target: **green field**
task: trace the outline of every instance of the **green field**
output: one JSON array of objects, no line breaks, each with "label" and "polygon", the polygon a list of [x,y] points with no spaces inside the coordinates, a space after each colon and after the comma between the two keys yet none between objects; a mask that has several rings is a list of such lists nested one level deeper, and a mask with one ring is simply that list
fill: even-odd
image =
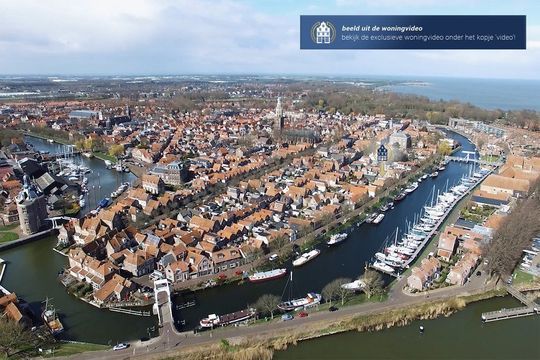
[{"label": "green field", "polygon": [[78,343],[60,343],[56,349],[54,350],[54,354],[52,353],[46,357],[68,356],[84,352],[92,351],[96,351],[110,349],[110,347],[105,345],[94,344]]},{"label": "green field", "polygon": [[11,232],[0,232],[0,243],[7,242],[15,240],[19,238],[19,236],[17,233]]}]

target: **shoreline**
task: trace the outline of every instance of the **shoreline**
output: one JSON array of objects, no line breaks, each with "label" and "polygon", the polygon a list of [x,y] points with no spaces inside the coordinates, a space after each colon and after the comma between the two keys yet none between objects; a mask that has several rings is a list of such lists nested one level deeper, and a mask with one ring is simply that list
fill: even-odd
[{"label": "shoreline", "polygon": [[226,331],[217,331],[206,341],[197,344],[187,345],[182,349],[159,352],[150,357],[154,359],[171,358],[179,357],[196,360],[211,358],[238,359],[253,358],[271,360],[275,351],[285,350],[291,345],[295,345],[300,342],[353,331],[378,331],[394,327],[405,326],[416,320],[433,319],[443,316],[447,317],[466,308],[471,303],[490,299],[496,297],[507,296],[506,290],[493,286],[489,289],[484,288],[479,291],[469,293],[465,291],[461,295],[445,296],[435,299],[420,301],[404,304],[388,304],[390,300],[380,303],[385,305],[371,310],[345,315],[300,326],[290,326],[280,330],[278,335],[268,329],[271,324],[260,324],[253,327],[258,330],[255,334],[240,336],[227,336]]}]

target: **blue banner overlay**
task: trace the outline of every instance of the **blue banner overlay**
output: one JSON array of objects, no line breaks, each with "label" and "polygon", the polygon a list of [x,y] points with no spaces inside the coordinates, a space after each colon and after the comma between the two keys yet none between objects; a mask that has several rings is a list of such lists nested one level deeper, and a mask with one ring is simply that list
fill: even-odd
[{"label": "blue banner overlay", "polygon": [[302,15],[300,19],[300,49],[307,49],[526,49],[526,16],[522,15],[512,16],[453,16],[448,15],[410,16],[368,16]]}]

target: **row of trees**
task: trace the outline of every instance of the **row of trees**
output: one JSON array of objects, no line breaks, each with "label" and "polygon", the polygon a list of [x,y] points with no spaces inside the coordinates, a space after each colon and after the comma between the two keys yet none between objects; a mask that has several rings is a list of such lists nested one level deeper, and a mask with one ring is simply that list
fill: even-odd
[{"label": "row of trees", "polygon": [[540,181],[537,181],[532,188],[531,195],[527,198],[519,202],[511,213],[504,219],[488,247],[486,256],[489,270],[492,275],[506,277],[510,275],[520,260],[523,250],[530,246],[532,239],[540,233],[540,192]]},{"label": "row of trees", "polygon": [[[349,298],[353,295],[352,291],[342,287],[345,283],[350,283],[352,280],[348,278],[337,278],[326,285],[322,291],[322,297],[332,306],[332,301],[339,300],[343,306]],[[382,293],[384,283],[381,274],[368,268],[359,279],[362,280],[365,285],[363,289],[368,299],[374,295]],[[265,315],[269,315],[273,319],[275,312],[276,312],[281,301],[280,297],[272,294],[265,294],[260,297],[254,305],[258,312]]]}]

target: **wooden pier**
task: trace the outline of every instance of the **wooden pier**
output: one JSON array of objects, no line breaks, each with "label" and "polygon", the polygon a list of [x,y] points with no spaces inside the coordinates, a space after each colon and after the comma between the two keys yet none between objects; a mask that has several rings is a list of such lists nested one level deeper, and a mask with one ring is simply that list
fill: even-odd
[{"label": "wooden pier", "polygon": [[528,299],[524,294],[515,288],[510,285],[507,285],[506,288],[507,292],[525,305],[525,306],[516,308],[508,309],[503,308],[501,310],[483,313],[481,317],[482,321],[486,322],[490,322],[533,315],[540,314],[540,306],[533,301]]},{"label": "wooden pier", "polygon": [[481,317],[483,322],[491,322],[495,321],[515,318],[533,315],[539,313],[534,308],[530,307],[526,306],[525,307],[521,307],[510,309],[503,309],[496,311],[489,312],[483,313]]},{"label": "wooden pier", "polygon": [[152,315],[150,311],[142,311],[123,308],[116,307],[112,307],[108,309],[111,310],[109,311],[133,315],[142,316],[148,317]]}]

